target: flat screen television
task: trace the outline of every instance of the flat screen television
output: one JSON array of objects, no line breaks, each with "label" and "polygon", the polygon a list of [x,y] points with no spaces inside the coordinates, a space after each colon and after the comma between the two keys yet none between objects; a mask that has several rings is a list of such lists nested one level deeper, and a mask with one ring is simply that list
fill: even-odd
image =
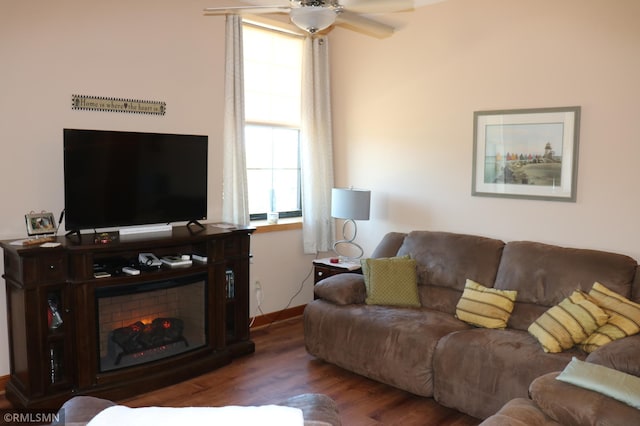
[{"label": "flat screen television", "polygon": [[86,229],[138,226],[207,219],[207,179],[208,137],[200,135],[168,134],[74,129],[64,129],[64,168],[65,230],[77,232]]}]

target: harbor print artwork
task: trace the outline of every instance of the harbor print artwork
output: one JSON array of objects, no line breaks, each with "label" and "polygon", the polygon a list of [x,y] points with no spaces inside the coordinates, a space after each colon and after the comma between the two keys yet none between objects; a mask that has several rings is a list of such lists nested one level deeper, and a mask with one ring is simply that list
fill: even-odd
[{"label": "harbor print artwork", "polygon": [[580,107],[569,107],[528,110],[494,111],[475,112],[473,180],[472,195],[569,201],[575,201],[579,120]]},{"label": "harbor print artwork", "polygon": [[486,126],[485,169],[485,183],[506,183],[554,186],[561,181],[562,149],[563,123],[547,123],[543,124],[519,124],[503,126],[499,125]]}]

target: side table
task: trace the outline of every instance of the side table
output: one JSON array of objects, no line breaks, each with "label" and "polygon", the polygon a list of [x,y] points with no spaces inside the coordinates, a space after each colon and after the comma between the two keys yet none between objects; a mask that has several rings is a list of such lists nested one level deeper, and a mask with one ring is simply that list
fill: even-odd
[{"label": "side table", "polygon": [[317,259],[313,261],[314,269],[314,285],[323,279],[331,276],[343,273],[363,273],[359,262],[347,261],[342,260],[337,263],[332,263],[330,258],[325,258],[323,259]]}]

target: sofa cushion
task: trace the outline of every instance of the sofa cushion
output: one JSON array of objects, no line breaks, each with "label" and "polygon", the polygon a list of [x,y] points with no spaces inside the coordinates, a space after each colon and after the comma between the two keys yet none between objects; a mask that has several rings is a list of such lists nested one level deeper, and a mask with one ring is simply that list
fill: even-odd
[{"label": "sofa cushion", "polygon": [[571,348],[584,340],[596,330],[607,322],[609,316],[600,308],[583,292],[576,290],[568,297],[555,306],[550,308],[531,325],[528,330],[539,342],[545,352],[560,352]]},{"label": "sofa cushion", "polygon": [[527,398],[529,386],[532,380],[541,375],[550,372],[562,370],[570,361],[573,355],[584,360],[585,353],[577,349],[572,349],[559,353],[544,353],[535,338],[525,331],[506,329],[499,330],[493,329],[476,328],[448,334],[439,340],[433,359],[434,381],[434,397],[439,403],[478,418],[485,418],[497,412],[506,402],[517,397]]},{"label": "sofa cushion", "polygon": [[456,317],[461,320],[476,326],[488,328],[505,328],[510,315],[513,309],[515,300],[517,295],[517,291],[501,290],[486,287],[472,280],[467,279],[465,288],[456,308]]},{"label": "sofa cushion", "polygon": [[578,387],[555,379],[560,372],[553,372],[535,379],[531,384],[530,389],[531,398],[541,410],[550,417],[564,425],[627,425],[640,424],[640,411],[626,404],[596,392]]},{"label": "sofa cushion", "polygon": [[433,364],[432,359],[436,344],[440,338],[454,331],[469,329],[469,325],[456,319],[451,315],[425,308],[403,308],[375,305],[358,305],[340,306],[321,300],[314,300],[304,308],[304,331],[305,347],[311,355],[359,374],[418,395],[429,397],[433,395]]},{"label": "sofa cushion", "polygon": [[416,264],[415,260],[401,257],[393,258],[369,259],[362,260],[364,278],[367,291],[367,297],[365,301],[368,304],[405,306],[420,307],[420,301],[418,296],[416,276]]},{"label": "sofa cushion", "polygon": [[596,302],[610,317],[607,323],[599,328],[590,336],[585,341],[581,342],[581,348],[587,352],[591,352],[613,341],[636,334],[640,331],[640,305],[631,301],[624,297],[610,290],[605,286],[597,282],[593,286],[589,294]]},{"label": "sofa cushion", "polygon": [[572,293],[576,288],[586,292],[590,290],[594,282],[598,281],[617,293],[627,297],[631,296],[631,285],[634,279],[637,263],[634,259],[624,255],[593,250],[566,248],[534,242],[518,241],[507,243],[504,249],[494,288],[519,291],[516,305],[509,321],[509,327],[524,330],[547,308],[557,304]]},{"label": "sofa cushion", "polygon": [[[409,255],[417,261],[417,277],[422,305],[431,308],[454,315],[456,305],[464,288],[467,278],[489,285],[495,281],[504,243],[499,240],[476,236],[443,232],[421,231],[413,231],[406,236],[397,254],[398,256]],[[423,292],[420,288],[424,286],[445,288],[453,291],[447,303],[442,303],[438,298],[422,297]]]}]

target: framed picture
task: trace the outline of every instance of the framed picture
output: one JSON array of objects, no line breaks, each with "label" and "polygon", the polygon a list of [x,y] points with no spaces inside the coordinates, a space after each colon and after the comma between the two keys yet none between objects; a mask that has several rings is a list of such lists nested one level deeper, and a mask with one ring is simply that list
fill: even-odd
[{"label": "framed picture", "polygon": [[55,233],[56,227],[55,220],[53,214],[49,212],[45,212],[37,213],[32,212],[25,215],[26,226],[28,235],[30,236],[34,235],[51,234]]},{"label": "framed picture", "polygon": [[512,110],[478,111],[474,113],[474,138],[473,155],[472,196],[503,197],[575,202],[576,198],[580,107],[552,108]]}]

